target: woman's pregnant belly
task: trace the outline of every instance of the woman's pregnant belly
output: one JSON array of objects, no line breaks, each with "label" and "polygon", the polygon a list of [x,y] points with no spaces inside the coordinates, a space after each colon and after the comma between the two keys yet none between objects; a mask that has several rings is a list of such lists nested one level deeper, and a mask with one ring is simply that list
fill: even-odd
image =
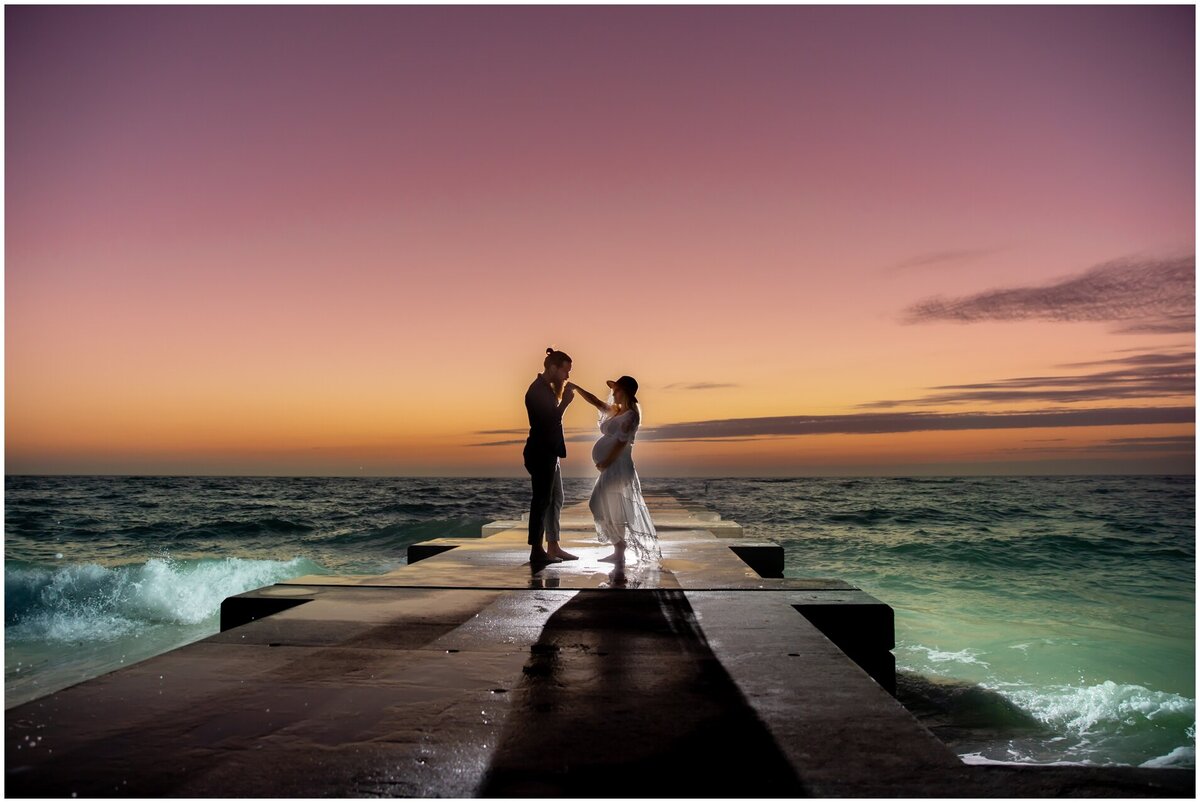
[{"label": "woman's pregnant belly", "polygon": [[615,438],[608,435],[603,435],[598,439],[593,448],[592,453],[592,459],[593,463],[598,463],[605,459],[613,447]]}]

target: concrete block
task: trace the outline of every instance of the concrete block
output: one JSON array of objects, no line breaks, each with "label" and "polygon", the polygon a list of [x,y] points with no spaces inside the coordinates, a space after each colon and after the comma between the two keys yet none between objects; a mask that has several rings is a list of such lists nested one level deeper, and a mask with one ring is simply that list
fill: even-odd
[{"label": "concrete block", "polygon": [[780,545],[767,543],[739,543],[729,545],[729,548],[761,577],[768,578],[782,578],[784,569],[784,551]]},{"label": "concrete block", "polygon": [[312,598],[280,597],[262,596],[253,591],[248,593],[228,598],[222,601],[220,608],[220,631],[223,632],[272,615],[310,601]]},{"label": "concrete block", "polygon": [[852,599],[834,602],[808,602],[792,606],[893,696],[896,692],[895,659],[890,651],[895,645],[893,608],[860,591]]},{"label": "concrete block", "polygon": [[411,565],[427,558],[433,557],[456,548],[459,545],[455,544],[424,542],[409,545],[407,551],[407,563]]}]

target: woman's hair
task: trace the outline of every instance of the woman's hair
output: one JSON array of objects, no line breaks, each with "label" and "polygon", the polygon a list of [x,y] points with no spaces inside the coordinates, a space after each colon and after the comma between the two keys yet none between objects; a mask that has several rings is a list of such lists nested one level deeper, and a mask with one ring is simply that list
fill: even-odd
[{"label": "woman's hair", "polygon": [[556,350],[552,347],[546,349],[546,356],[544,362],[544,369],[548,369],[553,365],[560,365],[567,362],[573,362],[571,357],[564,352]]}]

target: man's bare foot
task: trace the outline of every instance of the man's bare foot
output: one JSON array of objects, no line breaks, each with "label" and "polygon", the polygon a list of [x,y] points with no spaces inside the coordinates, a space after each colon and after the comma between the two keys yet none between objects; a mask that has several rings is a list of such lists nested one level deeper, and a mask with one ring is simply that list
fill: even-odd
[{"label": "man's bare foot", "polygon": [[546,554],[564,561],[577,560],[578,556],[569,553],[561,549],[556,542],[551,542],[546,549]]},{"label": "man's bare foot", "polygon": [[543,565],[560,562],[563,559],[549,555],[546,550],[536,546],[531,548],[530,557],[530,563],[534,565]]}]

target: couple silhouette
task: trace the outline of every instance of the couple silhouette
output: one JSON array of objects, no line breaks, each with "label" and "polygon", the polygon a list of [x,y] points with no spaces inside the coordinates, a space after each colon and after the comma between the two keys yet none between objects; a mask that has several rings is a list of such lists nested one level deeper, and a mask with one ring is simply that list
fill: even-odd
[{"label": "couple silhouette", "polygon": [[633,444],[642,419],[637,381],[628,375],[607,382],[610,392],[606,402],[569,380],[573,364],[570,356],[551,347],[546,350],[542,373],[537,375],[524,396],[530,429],[523,453],[525,469],[530,473],[532,488],[529,519],[530,564],[538,566],[579,559],[560,547],[560,517],[564,496],[559,462],[567,456],[562,422],[564,413],[577,394],[598,410],[600,435],[592,450],[592,460],[599,473],[589,501],[598,541],[613,545],[613,553],[601,559],[623,568],[628,548],[639,563],[657,563],[662,561],[656,533],[642,494],[640,482],[632,461]]}]

